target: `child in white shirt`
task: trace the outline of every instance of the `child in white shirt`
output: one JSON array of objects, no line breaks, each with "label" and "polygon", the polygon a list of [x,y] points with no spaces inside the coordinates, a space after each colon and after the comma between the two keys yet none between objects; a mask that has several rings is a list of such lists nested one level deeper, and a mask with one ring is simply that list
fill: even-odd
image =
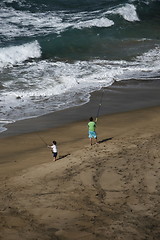
[{"label": "child in white shirt", "polygon": [[58,150],[57,149],[57,145],[56,141],[53,141],[53,144],[48,146],[50,148],[51,148],[54,160],[55,162],[57,160]]}]

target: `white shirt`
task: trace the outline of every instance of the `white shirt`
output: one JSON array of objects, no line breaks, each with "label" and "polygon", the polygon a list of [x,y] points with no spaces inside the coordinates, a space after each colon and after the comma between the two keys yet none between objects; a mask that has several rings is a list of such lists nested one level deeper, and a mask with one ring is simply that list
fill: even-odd
[{"label": "white shirt", "polygon": [[53,144],[51,147],[52,151],[52,152],[57,153],[57,146]]}]

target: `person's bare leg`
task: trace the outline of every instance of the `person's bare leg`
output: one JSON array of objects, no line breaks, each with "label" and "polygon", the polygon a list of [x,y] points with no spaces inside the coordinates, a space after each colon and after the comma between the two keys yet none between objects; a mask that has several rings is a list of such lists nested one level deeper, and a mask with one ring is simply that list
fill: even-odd
[{"label": "person's bare leg", "polygon": [[56,161],[57,160],[57,156],[54,156],[53,159],[53,161]]}]

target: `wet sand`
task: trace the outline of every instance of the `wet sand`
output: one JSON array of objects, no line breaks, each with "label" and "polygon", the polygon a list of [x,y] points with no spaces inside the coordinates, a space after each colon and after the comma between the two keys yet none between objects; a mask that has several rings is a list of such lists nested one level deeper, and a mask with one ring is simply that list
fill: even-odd
[{"label": "wet sand", "polygon": [[[151,240],[158,239],[160,235],[159,227],[160,223],[159,205],[160,195],[159,183],[160,179],[160,152],[159,148],[160,142],[160,106],[128,111],[103,115],[98,118],[97,131],[99,144],[90,145],[87,136],[87,126],[88,118],[73,123],[63,124],[55,128],[42,129],[43,131],[31,132],[20,134],[14,130],[16,134],[11,134],[0,139],[0,157],[1,161],[0,176],[1,180],[0,217],[0,239],[5,240],[37,239],[42,240],[74,240],[78,239],[99,240],[110,240],[114,239],[135,240],[147,239]],[[59,159],[53,163],[51,151],[45,146],[55,139],[58,143]],[[120,91],[116,86],[108,91],[119,91],[121,96],[125,84]],[[124,109],[123,105],[121,100],[120,105]]]},{"label": "wet sand", "polygon": [[56,112],[45,115],[37,118],[33,118],[15,122],[17,123],[8,124],[7,126],[8,130],[4,132],[0,133],[0,138],[34,132],[43,131],[47,130],[51,128],[55,128],[69,124],[77,122],[89,120],[90,116],[96,117],[98,112],[99,105],[102,98],[102,104],[99,113],[100,116],[103,115],[129,111],[148,107],[160,105],[160,79],[158,80],[149,80],[145,81],[139,80],[127,80],[114,83],[113,85],[100,91],[95,92],[91,94],[91,97],[89,102],[81,106],[75,107],[61,111]]}]

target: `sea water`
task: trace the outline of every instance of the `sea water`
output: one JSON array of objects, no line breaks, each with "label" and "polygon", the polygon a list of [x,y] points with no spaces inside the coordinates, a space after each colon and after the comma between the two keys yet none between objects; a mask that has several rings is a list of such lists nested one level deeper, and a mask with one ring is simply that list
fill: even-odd
[{"label": "sea water", "polygon": [[138,79],[147,81],[149,79],[160,79],[160,0],[154,0],[83,0],[1,0],[0,5],[0,132],[5,130],[4,124],[22,119],[31,118],[85,103],[90,100],[90,93],[94,91],[111,85],[116,81]]}]

